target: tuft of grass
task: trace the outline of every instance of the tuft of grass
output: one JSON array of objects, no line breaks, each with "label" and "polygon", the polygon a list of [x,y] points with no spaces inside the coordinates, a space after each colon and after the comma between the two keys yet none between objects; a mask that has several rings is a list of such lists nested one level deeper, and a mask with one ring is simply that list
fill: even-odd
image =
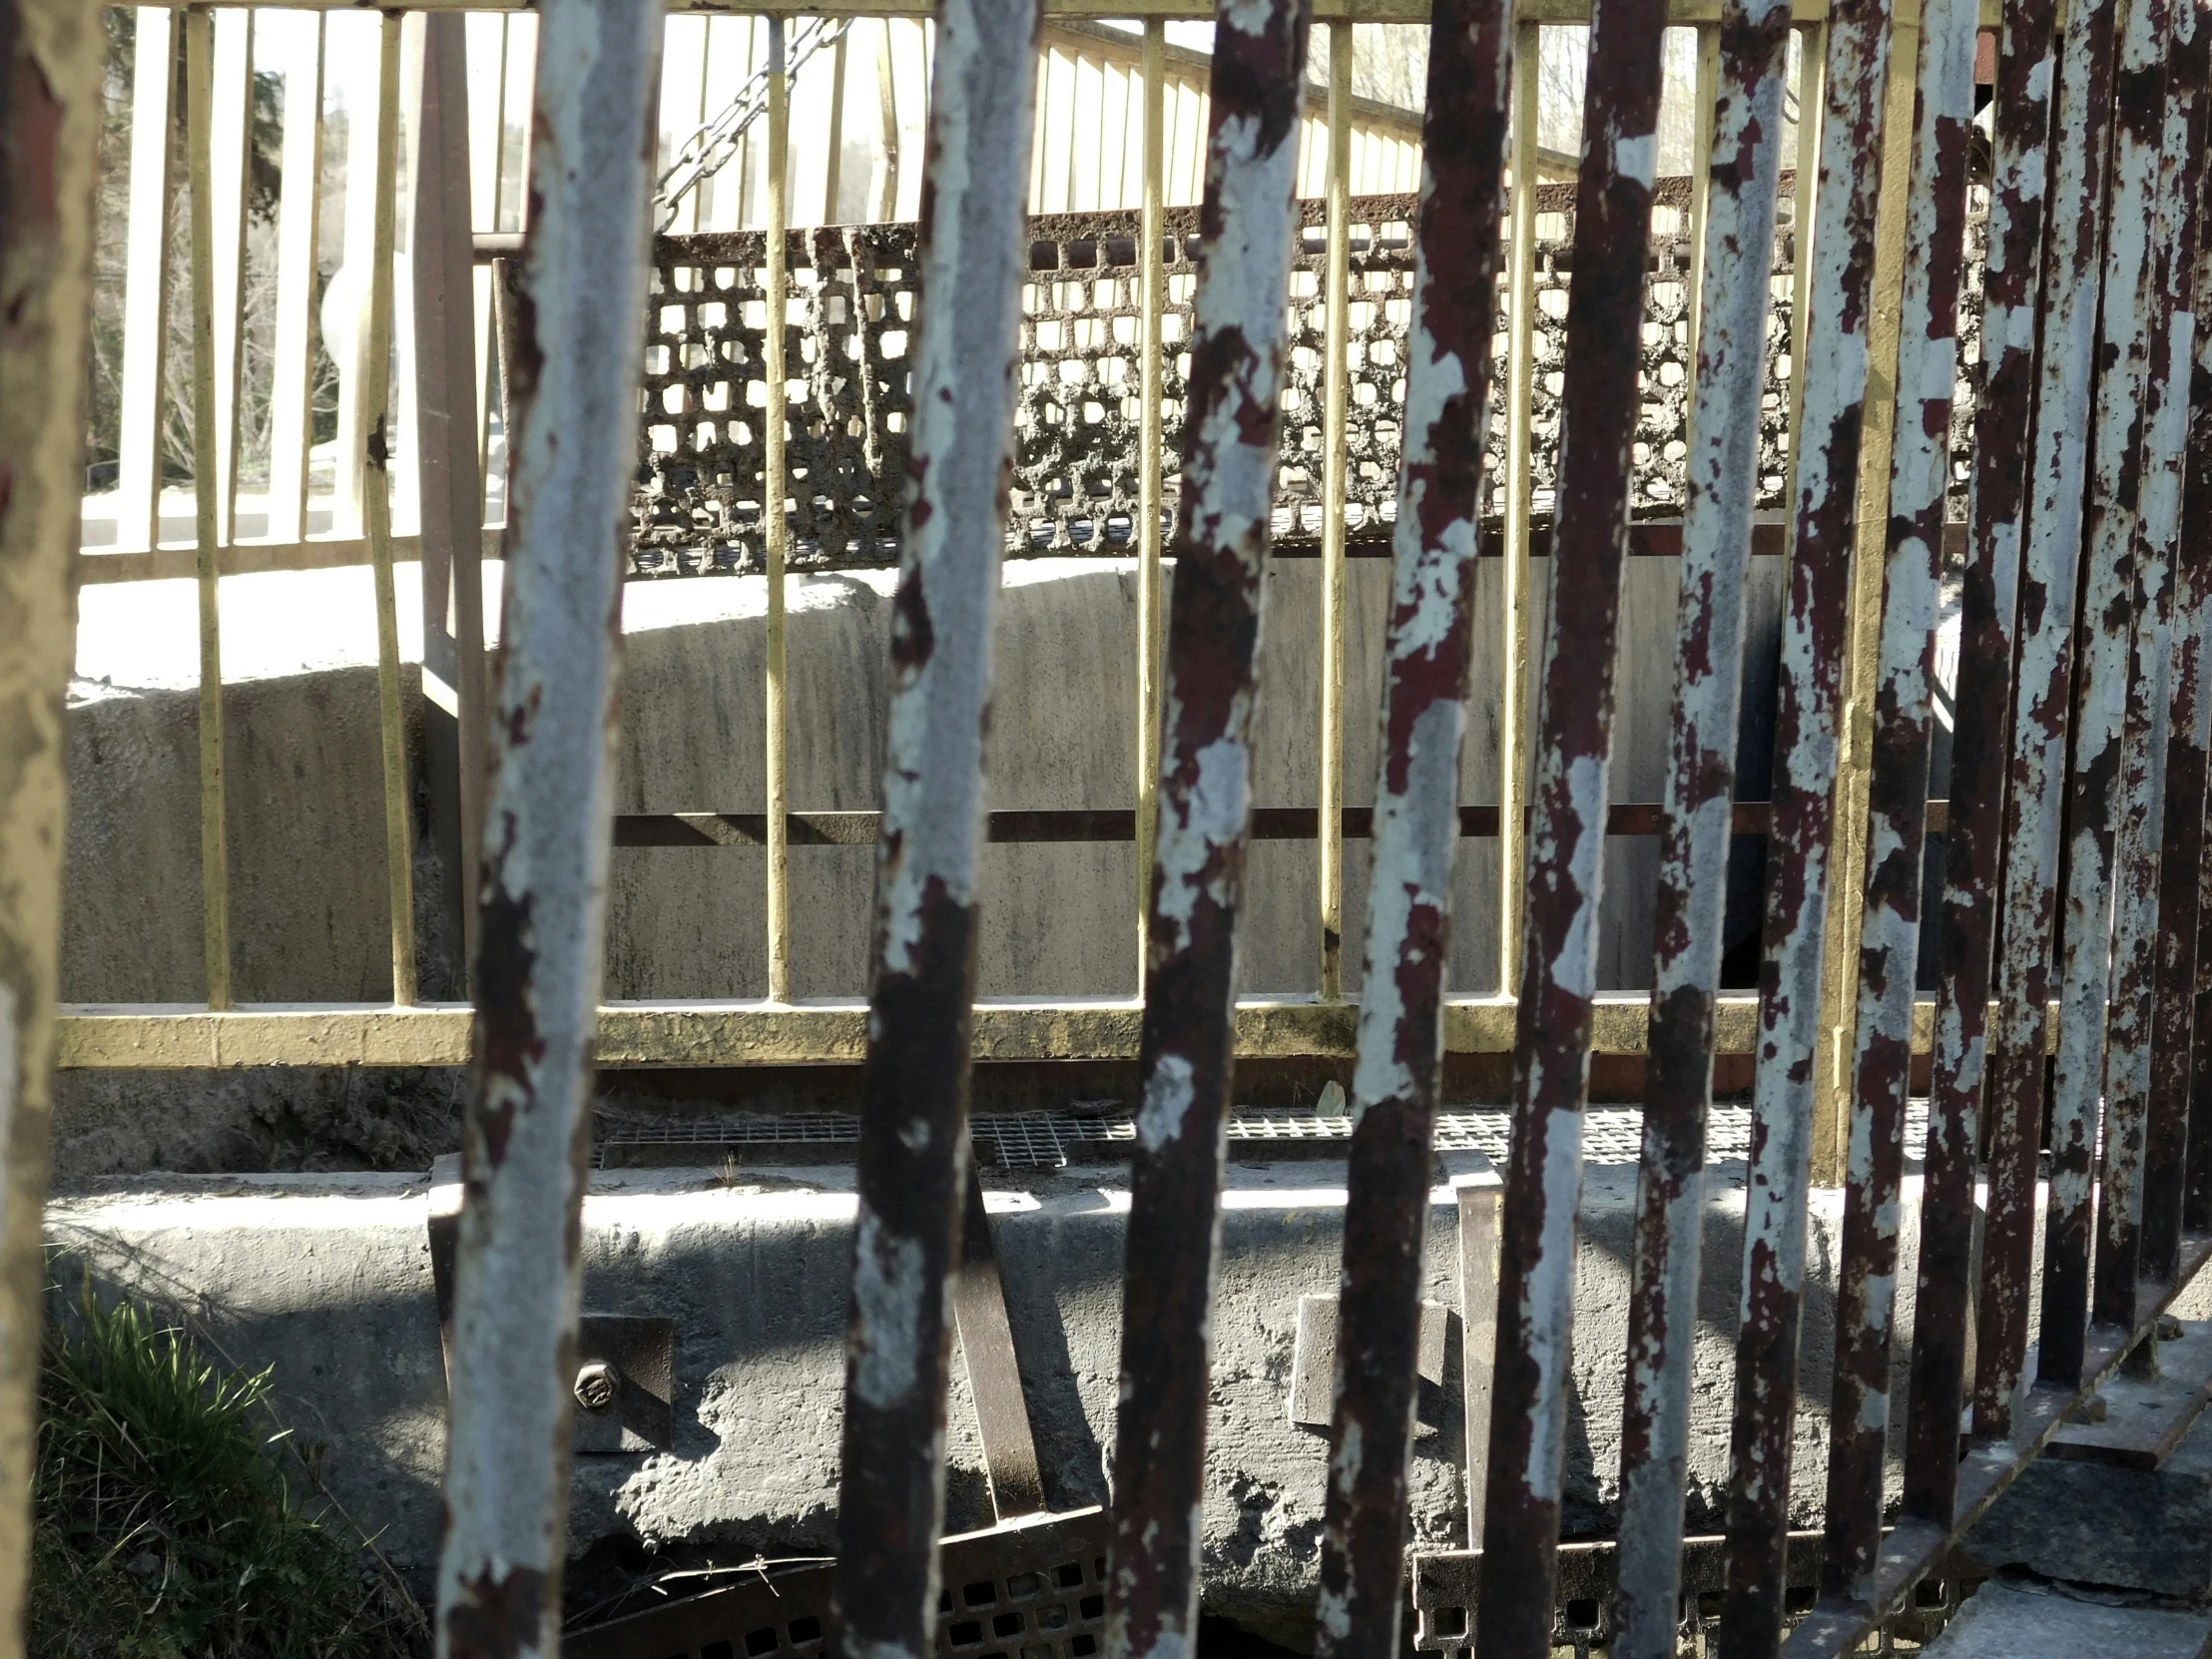
[{"label": "tuft of grass", "polygon": [[190,1337],[128,1301],[105,1307],[87,1291],[72,1318],[50,1333],[42,1362],[29,1634],[32,1659],[360,1659],[406,1652],[409,1646],[389,1594],[352,1544],[303,1509],[272,1453],[284,1434],[264,1432],[272,1374],[247,1375],[207,1363]]}]

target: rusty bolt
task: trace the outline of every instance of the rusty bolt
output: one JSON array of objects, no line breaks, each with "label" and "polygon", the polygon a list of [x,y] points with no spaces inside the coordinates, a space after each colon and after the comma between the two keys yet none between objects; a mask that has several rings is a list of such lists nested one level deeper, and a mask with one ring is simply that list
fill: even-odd
[{"label": "rusty bolt", "polygon": [[586,1411],[603,1412],[613,1404],[620,1387],[619,1374],[613,1366],[603,1361],[592,1361],[579,1368],[574,1383],[575,1398]]}]

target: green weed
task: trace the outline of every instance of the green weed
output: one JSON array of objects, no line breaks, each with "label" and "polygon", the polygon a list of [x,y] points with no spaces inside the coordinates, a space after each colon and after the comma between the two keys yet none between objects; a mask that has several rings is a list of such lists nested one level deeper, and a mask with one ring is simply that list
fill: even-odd
[{"label": "green weed", "polygon": [[273,1453],[283,1437],[267,1410],[271,1373],[249,1376],[207,1363],[190,1337],[127,1301],[107,1308],[88,1293],[48,1339],[42,1371],[29,1635],[32,1659],[366,1659],[408,1651],[399,1606],[349,1540],[304,1510]]}]

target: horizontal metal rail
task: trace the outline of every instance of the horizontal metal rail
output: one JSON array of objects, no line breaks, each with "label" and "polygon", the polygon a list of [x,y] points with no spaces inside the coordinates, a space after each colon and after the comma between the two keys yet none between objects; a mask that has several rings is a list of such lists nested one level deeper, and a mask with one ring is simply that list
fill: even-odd
[{"label": "horizontal metal rail", "polygon": [[[667,12],[755,16],[838,16],[924,18],[934,15],[931,0],[672,0]],[[1149,18],[1212,20],[1216,8],[1206,0],[1132,0],[1125,4],[1102,4],[1097,0],[1043,0],[1045,18]],[[1315,0],[1314,20],[1406,24],[1427,23],[1430,10],[1423,0]],[[1525,23],[1575,25],[1589,22],[1588,0],[1534,0],[1515,9],[1516,20]],[[540,0],[416,0],[413,4],[392,8],[401,11],[529,12]],[[1723,11],[1722,0],[1669,0],[1665,20],[1671,25],[1719,24]],[[1790,16],[1797,25],[1824,23],[1831,9],[1825,0],[1795,0]],[[357,9],[356,0],[300,0],[299,9],[347,12]],[[1980,0],[1980,27],[1995,28],[2001,22],[1999,0]],[[218,10],[259,5],[259,0],[206,0]],[[163,0],[122,0],[132,8],[160,6]]]},{"label": "horizontal metal rail", "polygon": [[[199,1004],[113,1006],[63,1004],[58,1017],[58,1066],[65,1069],[229,1069],[276,1065],[455,1066],[467,1063],[470,1009],[465,1003],[411,1004],[264,1003],[215,1012]],[[749,1066],[858,1063],[865,1052],[865,1002],[857,998],[806,998],[783,1004],[749,999],[602,1003],[593,1053],[600,1066]],[[974,1059],[986,1062],[1135,1059],[1143,1004],[1126,996],[1058,999],[980,999],[975,1005]],[[1356,1054],[1358,1000],[1252,996],[1237,999],[1232,1046],[1237,1059],[1348,1058]],[[1455,1054],[1511,1053],[1515,1002],[1505,997],[1447,996],[1442,1005],[1443,1050]],[[1592,1004],[1591,1051],[1596,1054],[1634,1056],[1648,1053],[1648,992],[1600,992]],[[1751,1054],[1756,1036],[1756,997],[1723,992],[1715,1002],[1714,1047],[1718,1054]],[[1914,1053],[1930,1052],[1935,1003],[1924,998],[1914,1005]]]},{"label": "horizontal metal rail", "polygon": [[[696,846],[767,846],[769,818],[764,814],[622,814],[614,820],[614,845],[631,847]],[[1127,843],[1136,839],[1136,814],[1128,809],[1003,810],[987,814],[986,839],[995,843]],[[789,813],[786,820],[789,845],[873,845],[882,816],[871,811]],[[1319,811],[1312,808],[1263,808],[1253,811],[1251,835],[1257,840],[1311,840],[1318,837]],[[1666,832],[1665,807],[1656,803],[1622,803],[1608,807],[1604,833],[1611,836],[1654,836]],[[1771,804],[1747,801],[1731,808],[1730,833],[1763,836],[1771,831]],[[1487,838],[1499,835],[1498,808],[1471,806],[1456,809],[1460,838]],[[1348,839],[1369,839],[1376,833],[1374,808],[1344,808],[1341,834]],[[1926,803],[1928,830],[1940,833],[1948,825],[1949,802],[1936,800]]]}]

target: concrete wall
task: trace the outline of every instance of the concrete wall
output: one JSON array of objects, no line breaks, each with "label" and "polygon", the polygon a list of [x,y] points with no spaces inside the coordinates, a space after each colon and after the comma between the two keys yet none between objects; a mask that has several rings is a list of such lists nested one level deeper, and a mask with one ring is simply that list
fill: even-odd
[{"label": "concrete wall", "polygon": [[[586,1308],[674,1316],[679,1325],[674,1452],[578,1458],[573,1482],[572,1553],[605,1538],[714,1547],[733,1560],[757,1551],[818,1553],[830,1545],[853,1202],[849,1170],[790,1170],[724,1182],[705,1170],[600,1174],[585,1210]],[[325,1443],[327,1476],[343,1502],[405,1569],[426,1572],[438,1546],[442,1389],[420,1178],[377,1176],[174,1180],[54,1203],[50,1238],[108,1288],[127,1288],[188,1312],[242,1366],[274,1365],[280,1410],[305,1440]],[[1210,1606],[1291,1640],[1309,1617],[1321,1526],[1327,1433],[1291,1424],[1286,1408],[1299,1298],[1338,1286],[1345,1174],[1340,1160],[1236,1163],[1227,1177],[1205,1509],[1205,1562]],[[1102,1500],[1112,1443],[1127,1171],[1112,1166],[1035,1178],[986,1174],[1010,1313],[1051,1503],[1061,1508]],[[1604,1532],[1617,1521],[1619,1437],[1635,1169],[1615,1162],[1589,1170],[1583,1202],[1565,1497],[1569,1532]],[[1743,1201],[1742,1164],[1716,1165],[1706,1201],[1688,1503],[1692,1531],[1715,1529],[1727,1463]],[[1793,1522],[1816,1524],[1825,1478],[1833,1291],[1842,1195],[1824,1192],[1813,1201]],[[1465,1535],[1456,1323],[1445,1388],[1425,1390],[1412,1468],[1412,1535],[1416,1549],[1455,1548]],[[972,1405],[957,1366],[950,1409],[948,1527],[990,1524]],[[1455,1212],[1442,1186],[1431,1196],[1425,1295],[1456,1309]],[[1917,1178],[1908,1181],[1895,1392],[1901,1420],[1917,1259]],[[1445,1154],[1438,1179],[1480,1170],[1479,1154]]]},{"label": "concrete wall", "polygon": [[[223,585],[234,973],[243,1000],[357,1000],[389,995],[382,792],[368,572],[349,570],[227,578]],[[85,590],[75,691],[62,994],[76,1001],[188,1001],[204,996],[193,586],[160,581]],[[1135,580],[1128,560],[1036,560],[1008,564],[998,637],[989,801],[994,808],[1124,808],[1133,800]],[[630,584],[624,597],[628,647],[616,805],[621,812],[761,810],[765,583],[753,577]],[[762,854],[749,849],[618,849],[610,884],[606,988],[611,998],[748,997],[766,993]],[[1126,992],[1133,982],[1135,881],[1129,845],[993,845],[983,859],[982,993],[1066,996]],[[791,583],[790,801],[795,810],[868,810],[878,804],[890,573],[804,576]],[[1290,558],[1271,563],[1258,722],[1258,805],[1309,806],[1317,798],[1320,562]],[[1630,560],[1613,793],[1620,802],[1658,799],[1670,726],[1677,561]],[[865,988],[873,851],[864,847],[796,847],[792,853],[794,987],[801,996],[861,994]],[[1241,979],[1249,990],[1309,991],[1317,981],[1318,925],[1311,843],[1261,842],[1252,853]],[[1372,800],[1388,564],[1352,561],[1347,656],[1347,800]],[[1608,847],[1600,984],[1614,989],[1648,983],[1655,842],[1643,837]],[[1478,583],[1474,703],[1463,768],[1463,800],[1497,801],[1502,565],[1485,561]],[[1452,968],[1456,989],[1495,989],[1496,843],[1476,839],[1460,849]],[[1763,558],[1754,585],[1746,793],[1764,789],[1781,561]],[[434,897],[444,876],[425,841],[416,862],[425,995],[449,994],[454,943]],[[1347,982],[1358,983],[1367,863],[1363,841],[1347,843]],[[425,824],[418,674],[407,668],[418,824]],[[401,567],[401,639],[420,641],[414,567]]]}]

